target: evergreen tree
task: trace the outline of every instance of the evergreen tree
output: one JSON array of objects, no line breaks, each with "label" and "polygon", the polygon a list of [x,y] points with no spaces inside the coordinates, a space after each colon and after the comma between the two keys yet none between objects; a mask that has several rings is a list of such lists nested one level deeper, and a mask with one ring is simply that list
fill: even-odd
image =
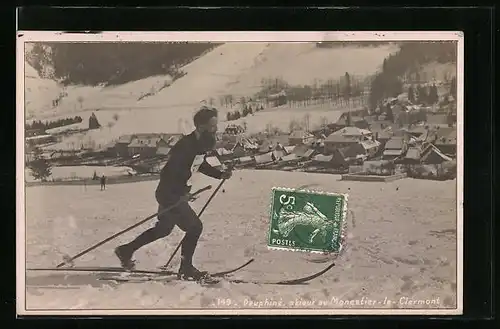
[{"label": "evergreen tree", "polygon": [[345,83],[346,83],[344,91],[344,96],[347,101],[349,101],[351,97],[351,80],[350,76],[348,72],[346,72],[345,75]]},{"label": "evergreen tree", "polygon": [[429,96],[429,102],[432,104],[434,104],[438,102],[439,101],[439,97],[437,88],[435,84],[434,84],[430,87]]},{"label": "evergreen tree", "polygon": [[227,121],[232,121],[233,119],[232,114],[231,112],[227,112],[226,117]]},{"label": "evergreen tree", "polygon": [[394,123],[394,116],[391,105],[389,104],[387,104],[386,109],[386,119],[391,122]]},{"label": "evergreen tree", "polygon": [[51,173],[51,164],[43,157],[42,152],[39,148],[35,148],[34,153],[34,160],[30,162],[27,166],[30,170],[34,178],[43,182],[46,182],[48,177],[50,177]]},{"label": "evergreen tree", "polygon": [[412,103],[416,102],[415,101],[415,93],[413,85],[410,85],[409,89],[408,90],[408,100]]},{"label": "evergreen tree", "polygon": [[428,95],[425,87],[424,87],[420,85],[418,87],[418,102],[422,104],[427,104],[428,99]]}]

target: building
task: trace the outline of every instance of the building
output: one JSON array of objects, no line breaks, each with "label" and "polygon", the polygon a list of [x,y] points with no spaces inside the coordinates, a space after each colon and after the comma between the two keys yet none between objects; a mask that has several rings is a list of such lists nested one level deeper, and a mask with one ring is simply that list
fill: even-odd
[{"label": "building", "polygon": [[432,145],[431,145],[422,156],[422,160],[421,158],[422,163],[427,164],[431,164],[438,165],[442,164],[446,162],[452,162],[453,160],[452,158],[442,153],[436,146]]},{"label": "building", "polygon": [[457,149],[457,133],[455,128],[450,130],[441,128],[437,132],[436,137],[434,140],[434,145],[443,153],[447,155],[456,155]]},{"label": "building", "polygon": [[124,135],[119,137],[115,144],[115,150],[118,156],[123,157],[125,157],[129,155],[129,153],[128,146],[136,136],[134,135]]},{"label": "building", "polygon": [[237,157],[236,161],[239,165],[244,166],[250,166],[255,164],[256,162],[255,157],[251,156],[246,156],[238,158]]},{"label": "building", "polygon": [[337,149],[345,148],[358,143],[358,140],[350,138],[344,137],[344,136],[333,133],[327,137],[324,141],[324,149],[323,153],[327,155],[333,154],[333,152]]},{"label": "building", "polygon": [[333,153],[329,155],[319,154],[314,156],[311,161],[313,165],[320,167],[333,168],[347,168],[349,165],[344,154],[343,150],[339,149],[335,149]]},{"label": "building", "polygon": [[276,161],[276,159],[274,156],[273,152],[268,152],[268,153],[257,155],[255,157],[255,161],[257,165],[261,165],[271,163]]},{"label": "building", "polygon": [[338,136],[342,136],[346,138],[353,139],[359,141],[367,140],[368,139],[372,139],[373,134],[371,131],[351,126],[347,127],[345,127],[332,133],[330,136],[333,135]]},{"label": "building", "polygon": [[292,149],[290,154],[292,154],[296,156],[298,158],[300,158],[304,160],[307,160],[313,157],[316,151],[310,148],[306,145],[297,145]]},{"label": "building", "polygon": [[297,131],[294,131],[290,133],[288,140],[288,145],[293,146],[304,144],[312,143],[315,139],[314,135],[308,132],[300,130]]},{"label": "building", "polygon": [[365,140],[367,141],[363,141],[358,144],[363,153],[368,159],[374,157],[378,152],[381,144],[379,141],[373,140]]},{"label": "building", "polygon": [[222,169],[222,164],[218,157],[214,156],[209,156],[207,157],[206,158],[206,162],[213,167],[220,170]]},{"label": "building", "polygon": [[383,158],[385,160],[389,160],[398,158],[406,152],[406,145],[405,138],[403,137],[398,137],[394,136],[389,140],[388,140],[384,147]]},{"label": "building", "polygon": [[138,154],[142,157],[152,157],[156,155],[159,146],[163,148],[169,147],[169,144],[160,137],[135,137],[128,146],[128,155],[133,156]]},{"label": "building", "polygon": [[339,119],[334,124],[337,129],[341,129],[342,128],[351,126],[356,127],[362,129],[368,129],[369,127],[369,123],[363,117],[352,115],[352,113],[343,113]]}]

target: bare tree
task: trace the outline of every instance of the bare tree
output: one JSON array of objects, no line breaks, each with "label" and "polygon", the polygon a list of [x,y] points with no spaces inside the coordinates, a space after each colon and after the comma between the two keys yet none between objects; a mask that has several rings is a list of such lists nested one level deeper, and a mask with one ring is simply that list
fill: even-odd
[{"label": "bare tree", "polygon": [[311,131],[310,130],[310,115],[308,112],[306,115],[305,113],[304,120],[304,127],[307,132]]},{"label": "bare tree", "polygon": [[80,105],[80,109],[84,108],[83,107],[84,98],[82,96],[78,96],[77,101],[78,101]]}]

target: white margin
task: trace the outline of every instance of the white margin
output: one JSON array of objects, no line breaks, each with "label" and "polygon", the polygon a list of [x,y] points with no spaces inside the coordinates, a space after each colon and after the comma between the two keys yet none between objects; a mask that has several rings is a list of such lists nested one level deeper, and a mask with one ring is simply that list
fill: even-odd
[{"label": "white margin", "polygon": [[[16,67],[17,77],[16,99],[17,103],[16,136],[16,269],[16,307],[18,316],[43,315],[99,316],[112,315],[290,315],[459,315],[463,313],[463,169],[464,79],[464,34],[460,31],[403,31],[337,32],[327,31],[305,32],[258,32],[254,31],[208,32],[104,32],[96,34],[70,33],[47,31],[17,31]],[[245,309],[223,310],[212,309],[200,310],[86,310],[30,311],[26,309],[25,292],[25,217],[24,198],[25,194],[24,173],[24,43],[30,42],[113,42],[134,41],[138,42],[169,41],[238,42],[309,42],[332,41],[377,41],[457,41],[457,142],[458,146],[457,151],[457,309],[451,309],[293,309],[280,310],[272,309]]]}]

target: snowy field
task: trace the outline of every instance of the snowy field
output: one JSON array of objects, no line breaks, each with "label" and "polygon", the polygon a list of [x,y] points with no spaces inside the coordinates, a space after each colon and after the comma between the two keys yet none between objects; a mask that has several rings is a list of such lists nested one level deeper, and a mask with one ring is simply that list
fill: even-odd
[{"label": "snowy field", "polygon": [[[256,261],[233,276],[238,278],[267,279],[293,278],[311,274],[325,267],[328,263],[317,263],[326,256],[293,252],[268,250],[266,246],[270,192],[273,186],[296,188],[301,187],[349,194],[349,208],[355,216],[349,218],[348,244],[344,254],[337,259],[335,267],[325,275],[302,286],[286,286],[222,283],[209,288],[190,282],[171,282],[125,283],[114,286],[94,279],[91,275],[27,273],[27,309],[144,309],[215,308],[220,299],[230,299],[231,305],[224,308],[259,308],[258,302],[281,301],[289,308],[423,308],[455,308],[457,291],[456,260],[456,181],[432,181],[405,179],[388,183],[340,181],[338,175],[329,175],[250,170],[236,171],[203,214],[204,229],[194,260],[196,266],[207,271],[218,271],[238,266],[253,257]],[[70,186],[41,186],[26,188],[26,254],[28,267],[51,267],[61,262],[64,254],[73,255],[157,211],[154,194],[157,182],[150,182],[110,185],[106,191],[100,191],[98,186],[86,189]],[[165,263],[183,236],[177,227],[171,235],[139,250],[135,255],[138,269],[153,269]],[[77,260],[75,266],[119,266],[112,251],[118,244],[126,242],[154,224],[154,220],[102,246]],[[376,306],[364,305],[352,306],[342,305],[342,301],[363,300],[378,300]],[[438,300],[438,305],[411,306],[408,300]],[[207,192],[191,205],[196,210],[200,209],[212,192]],[[195,188],[211,184],[215,187],[218,182],[206,177]],[[178,254],[171,265],[175,271],[180,263]],[[383,304],[385,298],[396,302],[391,305]],[[319,301],[329,301],[326,306],[318,306]],[[49,289],[46,285],[61,285]],[[300,305],[290,306],[297,300]]]},{"label": "snowy field", "polygon": [[[124,166],[57,166],[51,168],[52,175],[48,177],[48,180],[55,179],[53,180],[64,179],[83,179],[81,178],[89,179],[93,177],[94,171],[99,177],[105,175],[106,177],[123,176],[128,175],[128,172],[135,173],[135,172],[132,168]],[[25,182],[34,182],[36,181],[32,175],[31,170],[26,168],[25,171]]]}]

